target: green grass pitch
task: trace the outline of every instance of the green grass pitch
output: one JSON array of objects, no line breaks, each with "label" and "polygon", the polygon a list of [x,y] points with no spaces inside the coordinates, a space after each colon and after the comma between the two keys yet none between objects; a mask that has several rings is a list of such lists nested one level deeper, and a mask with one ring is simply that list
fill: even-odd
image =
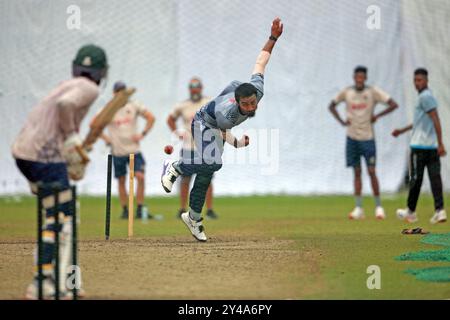
[{"label": "green grass pitch", "polygon": [[[230,298],[319,299],[450,299],[450,286],[446,283],[419,281],[412,274],[404,273],[406,269],[450,265],[442,262],[399,261],[394,258],[406,252],[439,249],[443,247],[422,244],[420,235],[402,235],[401,230],[407,227],[420,226],[434,233],[446,233],[450,231],[449,222],[431,227],[428,221],[433,211],[432,198],[428,195],[421,195],[418,208],[419,223],[407,225],[395,217],[395,208],[404,207],[406,194],[382,197],[388,218],[384,221],[375,220],[373,199],[364,197],[366,219],[362,221],[351,221],[346,217],[353,206],[353,198],[349,196],[280,196],[220,197],[215,200],[215,209],[221,217],[215,221],[205,220],[206,233],[210,240],[205,244],[195,242],[181,221],[175,218],[178,205],[178,198],[146,198],[150,213],[163,215],[164,219],[160,221],[149,220],[147,224],[135,220],[135,239],[127,241],[127,222],[119,219],[120,207],[116,197],[112,202],[111,241],[108,245],[104,242],[105,200],[100,197],[82,197],[80,201],[81,223],[79,227],[80,257],[86,291],[93,298],[189,299]],[[0,206],[0,298],[19,299],[32,276],[32,250],[36,237],[36,206],[34,197],[22,197],[19,203],[10,197],[0,197]],[[381,289],[368,290],[366,283],[369,276],[366,271],[371,264],[381,268]],[[204,291],[192,285],[195,270],[200,270],[205,283]],[[114,271],[120,276],[132,264],[137,269],[130,271],[130,280],[122,282],[114,277]],[[140,281],[131,276],[141,272],[146,281]],[[107,261],[105,255],[114,256],[118,258]],[[126,255],[127,264],[118,260]],[[445,201],[449,204],[450,198],[447,194]],[[158,277],[147,275],[158,272]],[[103,270],[95,269],[100,264]],[[109,279],[116,279],[115,285]]]}]

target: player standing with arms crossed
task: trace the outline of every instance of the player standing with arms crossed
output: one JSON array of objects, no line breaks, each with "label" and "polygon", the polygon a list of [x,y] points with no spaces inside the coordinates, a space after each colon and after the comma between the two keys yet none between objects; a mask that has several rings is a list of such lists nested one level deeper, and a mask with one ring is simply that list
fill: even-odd
[{"label": "player standing with arms crossed", "polygon": [[[115,178],[118,179],[118,189],[120,202],[123,209],[121,219],[128,219],[129,209],[127,205],[128,201],[128,196],[126,188],[126,180],[127,168],[130,154],[135,154],[134,165],[135,176],[137,180],[137,187],[136,198],[137,202],[136,217],[141,219],[144,208],[145,188],[145,160],[140,150],[139,142],[146,136],[153,126],[155,121],[154,115],[143,105],[135,101],[129,101],[125,106],[116,112],[113,119],[108,126],[108,135],[102,134],[101,137],[112,149],[114,172]],[[138,116],[145,118],[147,122],[143,131],[139,134],[137,124]],[[120,81],[114,84],[113,93],[116,94],[122,90],[126,90],[126,84]],[[148,218],[153,218],[149,213]]]},{"label": "player standing with arms crossed", "polygon": [[[379,118],[395,110],[399,106],[387,93],[376,87],[364,85],[367,78],[367,67],[359,66],[354,69],[354,86],[349,87],[341,91],[329,105],[329,110],[338,121],[342,125],[347,127],[346,153],[346,161],[347,167],[353,167],[354,171],[354,193],[356,206],[349,215],[349,219],[360,219],[364,218],[364,213],[362,207],[362,195],[361,165],[360,158],[364,157],[367,165],[376,206],[375,213],[376,218],[381,219],[385,219],[385,213],[381,203],[378,179],[376,175],[376,149],[373,125]],[[342,102],[346,102],[346,121],[342,119],[336,109],[337,105]],[[386,109],[376,115],[374,113],[375,105],[380,102],[389,105]]]},{"label": "player standing with arms crossed", "polygon": [[414,83],[419,95],[417,104],[415,105],[413,124],[401,129],[397,129],[392,132],[392,136],[396,137],[412,129],[413,130],[410,145],[411,150],[410,155],[410,185],[406,209],[397,209],[397,217],[410,223],[417,222],[418,218],[415,212],[423,179],[425,167],[427,168],[434,200],[435,212],[430,221],[433,224],[446,222],[447,217],[444,206],[442,180],[440,171],[441,167],[439,159],[447,154],[442,139],[442,133],[439,116],[437,110],[438,104],[431,91],[428,87],[428,70],[419,67],[414,73]]},{"label": "player standing with arms crossed", "polygon": [[[195,144],[190,133],[191,129],[191,124],[197,111],[211,100],[209,97],[205,97],[202,93],[203,87],[201,80],[197,78],[192,78],[189,83],[189,88],[190,98],[177,104],[167,119],[167,123],[172,132],[176,132],[183,141],[183,145],[180,156],[181,158],[186,157],[190,159],[195,151]],[[187,202],[191,177],[190,175],[182,175],[180,186],[180,208],[177,215],[180,219],[182,213],[186,212]],[[211,182],[206,195],[206,202],[207,210],[206,217],[213,219],[219,218],[213,209],[213,191],[212,182]],[[181,116],[184,126],[183,130],[177,129],[176,122]]]},{"label": "player standing with arms crossed", "polygon": [[184,158],[177,161],[165,160],[161,181],[163,187],[166,192],[171,192],[173,184],[179,175],[188,174],[197,174],[190,195],[189,211],[182,214],[181,218],[197,241],[207,241],[202,222],[201,211],[204,204],[206,193],[214,173],[222,167],[222,156],[225,141],[237,148],[248,146],[249,138],[245,135],[239,140],[231,134],[230,129],[240,124],[255,115],[259,101],[262,99],[264,90],[264,72],[276,42],[283,32],[283,26],[279,18],[275,18],[272,23],[270,36],[258,57],[249,83],[242,83],[238,81],[233,81],[224,89],[220,95],[203,107],[197,112],[191,125],[191,130],[196,148],[195,158],[191,159]]},{"label": "player standing with arms crossed", "polygon": [[[68,199],[69,187],[69,174],[71,170],[71,164],[67,164],[65,155],[76,146],[81,148],[82,142],[78,133],[82,120],[99,94],[99,84],[106,75],[108,66],[106,55],[103,49],[94,45],[86,45],[79,50],[73,62],[73,78],[61,83],[33,108],[27,118],[24,126],[12,146],[12,153],[18,167],[21,172],[29,182],[33,193],[37,194],[39,182],[45,184],[42,189],[43,205],[46,212],[45,225],[43,229],[43,292],[44,298],[54,297],[54,282],[53,275],[54,263],[53,258],[54,254],[55,228],[53,206],[45,204],[53,201],[53,192],[48,185],[57,183],[61,189],[58,215],[64,214],[60,243],[60,249],[63,253],[70,248],[70,241],[72,224],[70,207],[71,195]],[[37,299],[37,273],[35,279],[28,287],[26,293],[26,299]],[[70,293],[65,288],[66,277],[62,276],[60,284],[61,297]],[[69,264],[70,255],[62,254],[61,266]]]}]

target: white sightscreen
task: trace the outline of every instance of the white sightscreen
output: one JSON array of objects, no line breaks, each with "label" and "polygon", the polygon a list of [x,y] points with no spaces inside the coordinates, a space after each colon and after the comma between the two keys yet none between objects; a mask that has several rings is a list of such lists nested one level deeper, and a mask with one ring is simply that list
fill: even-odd
[{"label": "white sightscreen", "polygon": [[[412,72],[416,66],[426,66],[430,72],[431,85],[441,105],[440,111],[447,148],[450,148],[447,128],[450,123],[450,92],[448,85],[450,73],[447,61],[450,53],[448,38],[450,3],[444,0],[364,1],[345,0],[335,1],[200,0],[118,1],[114,0],[80,1],[16,1],[0,0],[0,51],[0,111],[1,115],[0,156],[0,194],[28,191],[27,183],[16,168],[10,153],[10,146],[32,106],[62,80],[70,77],[70,65],[76,51],[81,45],[91,42],[101,45],[107,52],[110,66],[108,82],[87,116],[89,119],[110,98],[113,81],[122,80],[138,88],[135,98],[147,104],[157,119],[154,129],[143,142],[142,149],[147,162],[147,194],[162,194],[159,179],[161,165],[164,158],[163,146],[172,140],[165,120],[174,103],[187,97],[187,81],[193,76],[202,77],[207,95],[215,96],[232,80],[248,81],[255,59],[269,34],[270,21],[278,14],[285,23],[285,32],[277,44],[266,72],[264,97],[255,117],[233,131],[240,136],[246,129],[253,144],[246,150],[226,148],[225,165],[215,178],[215,192],[219,194],[312,193],[352,193],[352,171],[345,168],[345,132],[328,111],[328,103],[340,89],[352,83],[352,71],[355,65],[364,63],[369,69],[369,84],[376,84],[389,93],[400,105],[400,109],[382,119],[375,125],[378,153],[378,170],[382,191],[395,191],[403,179],[408,147],[408,135],[395,140],[389,136],[392,129],[408,123],[416,94],[412,85]],[[104,194],[106,180],[106,147],[100,141],[94,149],[85,179],[78,185],[82,193]],[[74,4],[81,8],[81,29],[69,30],[66,26],[68,6]],[[369,30],[366,25],[369,15],[366,11],[370,4],[380,7],[381,29]],[[445,188],[450,188],[448,160],[444,158],[443,175]],[[364,191],[370,192],[368,179],[364,177]],[[87,133],[86,120],[81,133]]]}]

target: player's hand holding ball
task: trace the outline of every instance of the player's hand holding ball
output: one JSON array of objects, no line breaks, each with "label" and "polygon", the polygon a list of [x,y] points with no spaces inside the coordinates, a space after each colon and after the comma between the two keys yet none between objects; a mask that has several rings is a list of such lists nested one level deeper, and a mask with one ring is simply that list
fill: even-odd
[{"label": "player's hand holding ball", "polygon": [[245,147],[249,145],[249,136],[245,135],[244,134],[240,140],[239,145],[243,147]]}]

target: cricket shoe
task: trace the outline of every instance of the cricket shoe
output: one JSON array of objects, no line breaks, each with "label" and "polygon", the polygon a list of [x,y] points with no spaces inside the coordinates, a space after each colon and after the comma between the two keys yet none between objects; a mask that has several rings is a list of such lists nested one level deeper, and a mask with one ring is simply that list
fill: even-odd
[{"label": "cricket shoe", "polygon": [[181,215],[181,218],[188,228],[192,234],[198,241],[205,242],[207,241],[207,238],[204,232],[204,227],[202,224],[203,217],[200,220],[196,221],[190,218],[189,212],[186,212]]},{"label": "cricket shoe", "polygon": [[375,209],[375,215],[376,219],[383,220],[386,218],[386,215],[383,207],[379,206],[378,205]]},{"label": "cricket shoe", "polygon": [[439,223],[443,223],[447,221],[447,216],[445,210],[441,209],[441,210],[436,211],[432,218],[430,219],[430,223],[433,224]]},{"label": "cricket shoe", "polygon": [[164,189],[167,193],[170,193],[172,189],[173,185],[177,178],[180,174],[176,169],[173,164],[177,162],[176,160],[165,160],[162,173],[161,176],[161,183]]},{"label": "cricket shoe", "polygon": [[418,221],[418,218],[415,212],[411,212],[409,208],[405,208],[407,209],[397,209],[396,213],[397,217],[401,220],[403,220],[409,223],[414,223]]},{"label": "cricket shoe", "polygon": [[[55,298],[55,284],[54,279],[49,276],[45,276],[42,282],[42,298],[45,300],[51,300]],[[25,299],[30,300],[39,300],[38,293],[38,281],[35,276],[32,283],[27,287],[25,295]],[[68,294],[68,292],[64,290],[60,290],[59,297],[60,300],[67,300],[71,298]]]},{"label": "cricket shoe", "polygon": [[360,207],[355,207],[349,215],[349,219],[354,220],[360,220],[365,218],[363,209]]}]

